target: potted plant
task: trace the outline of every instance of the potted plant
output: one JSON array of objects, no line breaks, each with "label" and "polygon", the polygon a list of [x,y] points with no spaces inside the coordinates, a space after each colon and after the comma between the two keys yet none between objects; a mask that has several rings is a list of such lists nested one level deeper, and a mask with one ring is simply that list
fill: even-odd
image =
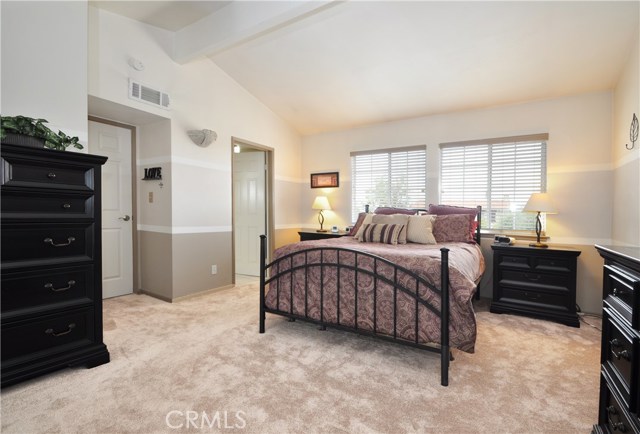
[{"label": "potted plant", "polygon": [[22,116],[2,116],[0,124],[0,139],[4,143],[35,147],[41,147],[64,151],[67,147],[72,146],[78,149],[84,149],[80,143],[78,137],[71,137],[59,130],[57,134],[45,125],[48,121],[44,119],[38,119]]}]

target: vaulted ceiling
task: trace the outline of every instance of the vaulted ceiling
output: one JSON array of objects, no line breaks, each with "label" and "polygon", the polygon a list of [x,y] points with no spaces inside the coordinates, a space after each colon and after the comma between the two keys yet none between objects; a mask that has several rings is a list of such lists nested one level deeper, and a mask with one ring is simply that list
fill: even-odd
[{"label": "vaulted ceiling", "polygon": [[[460,2],[412,1],[287,2],[297,8],[283,9],[285,2],[121,2],[99,1],[90,4],[175,32],[179,46],[192,47],[176,55],[178,61],[186,62],[195,56],[207,56],[246,89],[304,135],[400,119],[612,89],[639,37],[638,28],[640,10],[638,2],[543,2]],[[207,43],[193,42],[200,37],[211,38]],[[235,28],[228,23],[230,17],[241,26]],[[251,19],[254,25],[241,27],[242,22]],[[269,14],[270,3],[278,13]]]}]

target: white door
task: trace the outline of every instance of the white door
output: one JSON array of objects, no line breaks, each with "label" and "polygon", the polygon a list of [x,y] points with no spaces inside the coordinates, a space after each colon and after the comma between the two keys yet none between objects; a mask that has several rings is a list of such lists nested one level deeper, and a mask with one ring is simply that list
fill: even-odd
[{"label": "white door", "polygon": [[89,121],[89,153],[107,156],[108,160],[102,168],[102,255],[103,299],[132,293],[133,287],[133,241],[132,236],[133,226],[132,211],[131,130],[97,122]]},{"label": "white door", "polygon": [[234,232],[235,254],[235,271],[239,274],[258,276],[260,271],[259,236],[266,233],[265,170],[265,152],[259,151],[257,152],[245,152],[234,155],[233,178],[234,200]]}]

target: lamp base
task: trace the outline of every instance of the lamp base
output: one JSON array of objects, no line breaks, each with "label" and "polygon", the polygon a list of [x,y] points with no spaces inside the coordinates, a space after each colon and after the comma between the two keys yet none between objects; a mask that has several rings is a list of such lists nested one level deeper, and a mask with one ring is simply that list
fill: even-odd
[{"label": "lamp base", "polygon": [[319,229],[315,231],[318,232],[322,232],[320,233],[328,232],[328,230],[323,229]]},{"label": "lamp base", "polygon": [[529,246],[531,247],[542,248],[546,248],[550,247],[546,244],[542,243],[535,242],[537,243],[530,243]]}]

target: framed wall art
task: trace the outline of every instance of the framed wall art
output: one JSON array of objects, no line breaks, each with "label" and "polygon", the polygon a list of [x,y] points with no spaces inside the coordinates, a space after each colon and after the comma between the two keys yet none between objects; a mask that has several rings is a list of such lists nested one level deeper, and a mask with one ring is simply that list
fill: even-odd
[{"label": "framed wall art", "polygon": [[328,172],[324,173],[312,173],[310,176],[310,184],[311,188],[332,188],[339,187],[339,172]]}]

